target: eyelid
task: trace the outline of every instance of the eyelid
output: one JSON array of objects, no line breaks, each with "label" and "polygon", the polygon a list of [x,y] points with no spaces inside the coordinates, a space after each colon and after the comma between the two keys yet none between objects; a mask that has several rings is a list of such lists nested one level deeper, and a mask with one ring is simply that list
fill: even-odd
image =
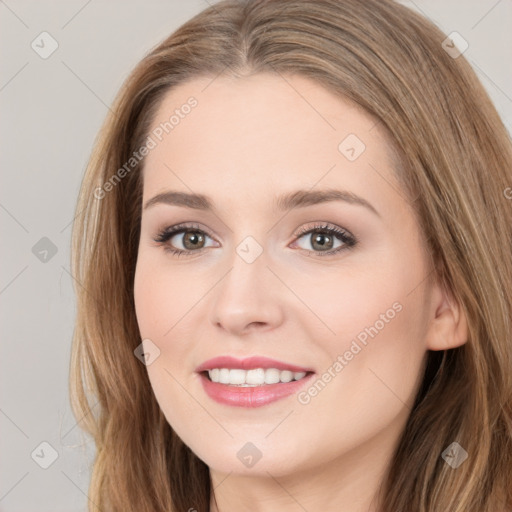
[{"label": "eyelid", "polygon": [[209,230],[196,223],[191,223],[185,222],[177,224],[168,226],[158,231],[158,236],[165,236],[169,234],[173,236],[179,233],[179,232],[192,231],[196,230],[204,233],[214,240],[216,239],[210,234]]}]

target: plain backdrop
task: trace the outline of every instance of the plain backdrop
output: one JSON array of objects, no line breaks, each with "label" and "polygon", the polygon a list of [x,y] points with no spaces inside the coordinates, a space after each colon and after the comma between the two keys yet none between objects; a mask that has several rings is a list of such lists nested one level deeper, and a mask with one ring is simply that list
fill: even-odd
[{"label": "plain backdrop", "polygon": [[[128,1],[82,0],[0,0],[0,35],[1,61],[0,90],[1,170],[0,219],[2,231],[2,261],[0,276],[1,340],[0,433],[0,512],[65,512],[85,511],[88,504],[87,492],[94,444],[82,434],[69,406],[68,379],[71,340],[76,309],[70,265],[70,234],[78,190],[95,137],[114,97],[129,72],[148,51],[188,19],[212,3],[205,0]],[[512,132],[512,1],[505,0],[403,0],[405,4],[429,17],[447,34],[457,30],[470,45],[464,54],[477,72],[508,128]],[[40,53],[51,49],[53,39],[59,46],[48,58],[41,58]],[[44,31],[52,36],[39,36]]]}]

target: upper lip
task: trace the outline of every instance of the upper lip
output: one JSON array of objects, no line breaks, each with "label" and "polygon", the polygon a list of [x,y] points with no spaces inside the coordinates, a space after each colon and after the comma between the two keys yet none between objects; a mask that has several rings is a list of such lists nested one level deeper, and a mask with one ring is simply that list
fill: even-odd
[{"label": "upper lip", "polygon": [[254,356],[243,359],[239,359],[229,356],[219,356],[206,361],[196,368],[197,373],[217,368],[240,369],[248,370],[252,369],[261,368],[265,369],[270,368],[275,368],[279,370],[287,370],[295,372],[313,372],[312,369],[299,366],[285,362],[261,356]]}]

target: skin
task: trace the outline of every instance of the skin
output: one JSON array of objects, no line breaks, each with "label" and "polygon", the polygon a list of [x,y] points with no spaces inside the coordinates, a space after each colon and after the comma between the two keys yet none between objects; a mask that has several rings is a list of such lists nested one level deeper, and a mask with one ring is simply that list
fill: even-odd
[{"label": "skin", "polygon": [[[167,93],[151,127],[155,128],[193,95],[199,104],[145,157],[142,204],[165,190],[200,193],[212,197],[214,213],[174,205],[156,204],[143,211],[135,281],[135,306],[142,339],[151,339],[161,353],[147,368],[154,394],[168,422],[181,438],[210,467],[217,507],[212,497],[211,511],[271,511],[336,510],[363,512],[378,511],[377,491],[410,412],[422,375],[427,351],[457,347],[467,341],[467,323],[462,310],[433,278],[432,267],[413,211],[394,175],[390,146],[380,128],[367,113],[306,78],[260,74],[239,78],[195,79]],[[255,409],[233,407],[216,403],[205,394],[195,368],[207,359],[224,354],[242,358],[258,354],[314,369],[318,380],[350,346],[358,334],[374,324],[397,302],[401,309],[309,402],[301,404],[295,395]],[[369,201],[381,216],[360,205],[333,201],[277,213],[272,207],[275,196],[300,189],[318,190],[328,188],[349,190]],[[330,256],[322,256],[313,234],[295,236],[301,227],[313,228],[317,221],[337,226],[356,236],[359,244]],[[201,252],[186,244],[184,233],[175,235],[166,245],[194,253],[179,258],[164,250],[165,245],[153,240],[162,229],[183,222],[198,224],[205,236]],[[367,147],[358,158],[350,162],[337,148],[348,134],[356,134]],[[253,236],[264,252],[252,263],[247,263],[235,250],[247,236]],[[247,442],[252,442],[263,455],[253,467],[245,467],[236,454]],[[335,237],[327,250],[344,245]]]}]

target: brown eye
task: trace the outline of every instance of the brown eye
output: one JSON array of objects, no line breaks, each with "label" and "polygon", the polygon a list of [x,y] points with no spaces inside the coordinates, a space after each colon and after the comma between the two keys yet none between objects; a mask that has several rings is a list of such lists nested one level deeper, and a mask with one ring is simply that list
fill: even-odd
[{"label": "brown eye", "polygon": [[[319,256],[332,255],[355,246],[357,242],[356,238],[347,231],[337,227],[331,227],[328,225],[318,225],[308,229],[303,229],[298,233],[297,238],[304,238],[307,242],[312,248],[312,250],[307,247],[301,246],[300,247]],[[335,247],[336,241],[339,244]]]},{"label": "brown eye", "polygon": [[[182,237],[183,235],[182,242],[186,249],[193,250],[198,248],[202,248],[205,240],[205,238],[200,232],[196,231],[187,231],[183,233]],[[172,238],[174,238],[175,234]]]},{"label": "brown eye", "polygon": [[210,236],[198,227],[200,226],[180,225],[169,227],[160,232],[154,240],[164,246],[164,250],[176,255],[189,255],[200,252],[208,246],[205,245],[206,239]]}]

